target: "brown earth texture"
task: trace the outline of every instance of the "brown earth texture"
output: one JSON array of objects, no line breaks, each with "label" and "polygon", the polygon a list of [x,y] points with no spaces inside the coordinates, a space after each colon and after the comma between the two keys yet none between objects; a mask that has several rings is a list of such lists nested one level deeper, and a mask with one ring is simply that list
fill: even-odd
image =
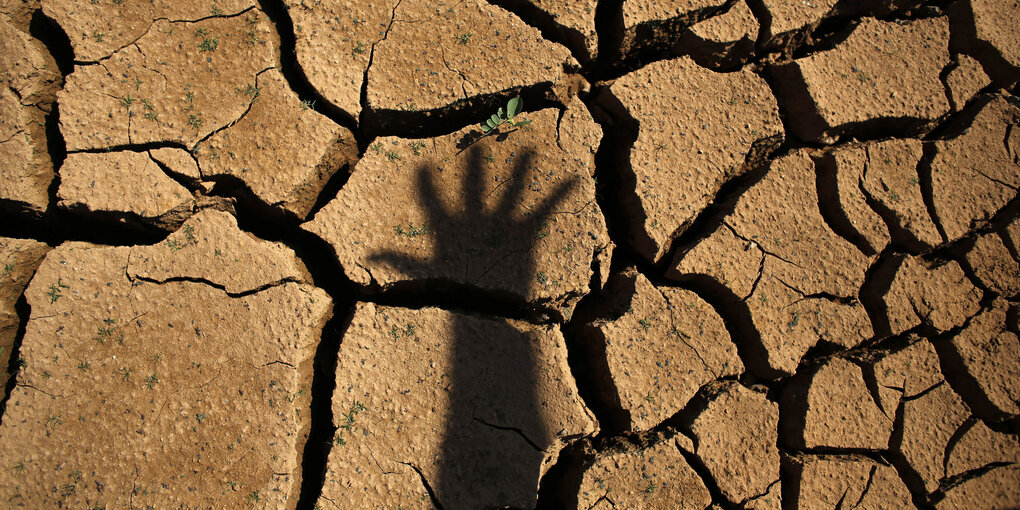
[{"label": "brown earth texture", "polygon": [[698,509],[1020,509],[1020,3],[1016,0],[0,0],[0,508],[51,509]]}]

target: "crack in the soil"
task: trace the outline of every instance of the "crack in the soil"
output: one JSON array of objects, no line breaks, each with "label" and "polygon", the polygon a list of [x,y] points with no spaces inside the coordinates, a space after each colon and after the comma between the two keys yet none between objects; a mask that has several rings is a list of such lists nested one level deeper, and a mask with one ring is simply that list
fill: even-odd
[{"label": "crack in the soil", "polygon": [[411,463],[398,461],[398,462],[411,468],[419,477],[423,486],[430,498],[432,503],[436,510],[443,510],[443,507],[432,486],[429,482],[420,468]]},{"label": "crack in the soil", "polygon": [[232,298],[246,297],[288,283],[303,283],[299,279],[292,277],[285,278],[272,282],[266,283],[257,287],[242,291],[236,292],[227,291],[225,285],[200,277],[193,277],[177,276],[160,279],[135,274],[128,277],[132,281],[137,280],[158,285],[170,283],[188,282],[203,284],[222,291],[228,296]]},{"label": "crack in the soil", "polygon": [[544,450],[524,433],[524,431],[517,427],[505,426],[497,425],[486,421],[476,416],[472,416],[473,420],[486,426],[499,430],[507,431],[515,433],[532,448],[537,452],[544,453]]}]

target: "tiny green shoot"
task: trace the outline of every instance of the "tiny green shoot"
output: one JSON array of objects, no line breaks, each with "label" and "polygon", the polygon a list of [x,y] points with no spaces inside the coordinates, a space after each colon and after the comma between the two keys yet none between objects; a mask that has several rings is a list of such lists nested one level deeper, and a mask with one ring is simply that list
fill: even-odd
[{"label": "tiny green shoot", "polygon": [[516,115],[521,112],[522,103],[520,97],[516,97],[509,100],[505,110],[501,107],[491,117],[481,124],[483,133],[487,135],[497,131],[500,126],[505,123],[516,128],[530,124],[531,121],[527,119],[520,120],[516,120]]}]

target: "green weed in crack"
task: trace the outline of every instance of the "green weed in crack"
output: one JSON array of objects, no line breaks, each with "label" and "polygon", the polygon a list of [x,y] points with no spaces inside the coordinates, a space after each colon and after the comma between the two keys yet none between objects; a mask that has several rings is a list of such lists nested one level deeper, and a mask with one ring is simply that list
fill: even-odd
[{"label": "green weed in crack", "polygon": [[507,124],[515,128],[526,126],[532,122],[528,119],[516,120],[516,115],[521,112],[522,102],[518,96],[509,100],[505,110],[501,107],[488,119],[481,124],[482,131],[486,135],[498,132],[498,128],[504,124]]}]

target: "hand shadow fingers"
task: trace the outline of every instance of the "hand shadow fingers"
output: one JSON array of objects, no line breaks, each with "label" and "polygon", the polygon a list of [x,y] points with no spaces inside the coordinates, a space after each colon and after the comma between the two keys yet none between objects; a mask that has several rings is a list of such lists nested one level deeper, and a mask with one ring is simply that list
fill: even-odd
[{"label": "hand shadow fingers", "polygon": [[496,210],[499,215],[503,217],[507,217],[511,215],[515,204],[520,200],[526,185],[526,178],[530,167],[534,158],[534,152],[529,150],[519,157],[512,171],[511,180],[507,189],[504,193]]}]

